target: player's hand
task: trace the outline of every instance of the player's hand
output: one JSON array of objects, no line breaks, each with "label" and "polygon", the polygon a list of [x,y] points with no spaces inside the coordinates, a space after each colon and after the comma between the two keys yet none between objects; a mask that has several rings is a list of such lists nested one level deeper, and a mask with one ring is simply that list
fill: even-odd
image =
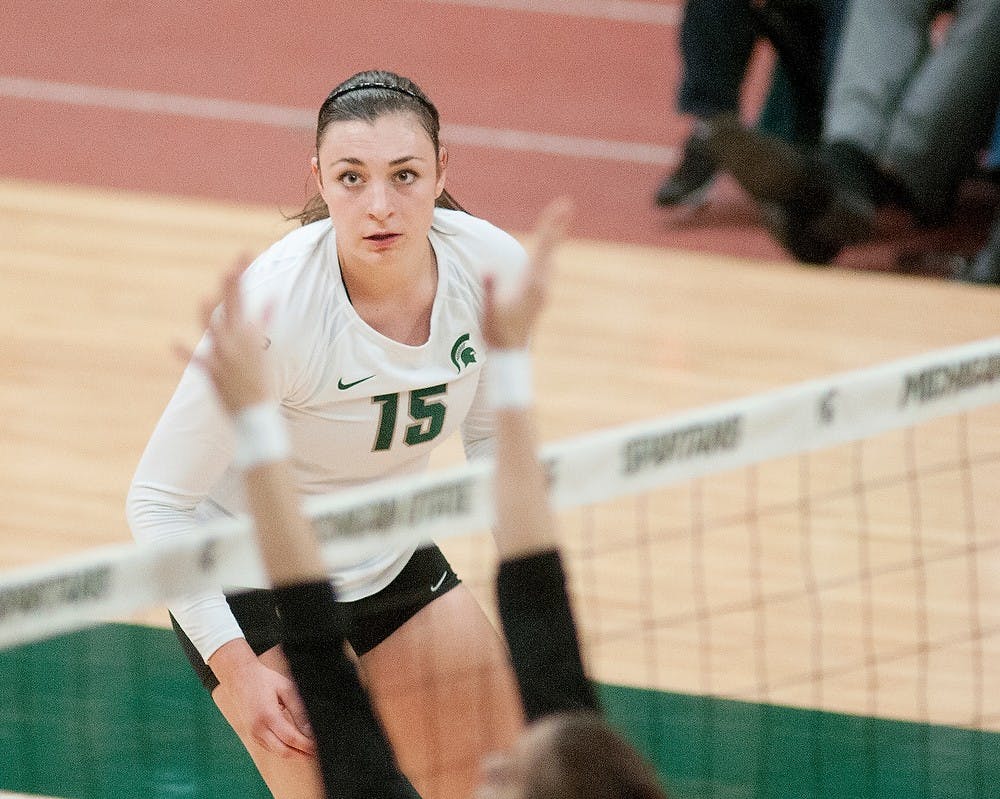
[{"label": "player's hand", "polygon": [[293,681],[284,675],[258,662],[254,665],[237,673],[221,687],[229,692],[242,717],[243,724],[255,742],[271,753],[284,758],[314,756],[316,751],[304,704]]},{"label": "player's hand", "polygon": [[499,297],[492,275],[484,281],[485,297],[483,316],[483,335],[488,346],[496,350],[525,348],[546,300],[551,281],[553,252],[565,235],[572,213],[572,202],[567,198],[560,198],[549,204],[541,213],[536,227],[534,245],[531,251],[527,268],[519,287],[510,297]]},{"label": "player's hand", "polygon": [[267,340],[260,328],[245,318],[240,291],[240,278],[247,264],[240,260],[221,280],[220,298],[202,303],[201,317],[206,330],[205,348],[193,354],[181,347],[177,347],[179,357],[191,360],[203,369],[212,381],[222,404],[231,415],[244,408],[267,400],[270,394],[264,364]]}]

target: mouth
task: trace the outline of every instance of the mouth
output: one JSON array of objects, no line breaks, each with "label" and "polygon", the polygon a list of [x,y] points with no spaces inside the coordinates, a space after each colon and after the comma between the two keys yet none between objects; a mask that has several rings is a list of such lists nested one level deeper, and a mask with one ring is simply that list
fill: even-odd
[{"label": "mouth", "polygon": [[385,244],[394,241],[400,237],[400,234],[388,232],[381,232],[364,237],[364,240],[370,242],[377,244]]}]

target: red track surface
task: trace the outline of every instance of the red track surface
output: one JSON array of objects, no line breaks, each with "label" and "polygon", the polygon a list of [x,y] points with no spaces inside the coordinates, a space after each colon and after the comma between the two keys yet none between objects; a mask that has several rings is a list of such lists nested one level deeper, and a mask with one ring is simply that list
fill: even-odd
[{"label": "red track surface", "polygon": [[[447,123],[658,145],[680,145],[688,126],[673,110],[679,73],[676,27],[554,14],[396,0],[366,3],[301,1],[288,13],[267,2],[71,2],[18,0],[0,25],[0,76],[316,109],[331,86],[358,70],[379,66],[412,76],[436,102]],[[0,150],[0,175],[268,205],[288,211],[297,209],[310,189],[307,166],[313,142],[310,131],[0,97],[4,145]],[[579,206],[577,236],[689,248],[780,259],[783,252],[761,231],[740,194],[724,184],[708,216],[686,221],[651,206],[651,195],[667,166],[453,145],[449,188],[472,211],[512,230],[526,230],[545,199],[564,192],[576,198]],[[763,82],[759,74],[751,78],[750,106],[758,102]]]}]

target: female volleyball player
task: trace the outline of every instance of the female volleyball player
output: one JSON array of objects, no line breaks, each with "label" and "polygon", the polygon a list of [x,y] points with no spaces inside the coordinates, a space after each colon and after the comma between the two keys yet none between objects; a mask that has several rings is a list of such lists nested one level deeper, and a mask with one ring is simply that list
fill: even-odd
[{"label": "female volleyball player", "polygon": [[[296,484],[305,494],[323,494],[357,484],[424,469],[432,449],[458,428],[469,456],[492,453],[494,433],[480,378],[486,354],[480,321],[485,271],[507,283],[524,269],[525,252],[510,235],[460,210],[444,190],[448,155],[438,140],[438,111],[414,83],[393,73],[378,71],[357,74],[334,89],[320,107],[312,170],[320,193],[299,216],[303,224],[256,259],[241,278],[242,302],[255,313],[267,307],[272,321],[259,344],[268,350],[269,374],[292,445],[291,466]],[[354,560],[334,564],[332,575],[351,616],[348,637],[366,675],[404,769],[411,774],[429,773],[428,755],[418,733],[428,717],[450,719],[455,729],[448,782],[435,778],[433,799],[467,795],[482,748],[506,745],[520,726],[515,686],[500,638],[439,550],[381,546]],[[275,798],[302,799],[321,795],[312,740],[278,643],[274,599],[265,591],[192,596],[171,606],[176,631],[199,677],[246,746]],[[242,452],[202,370],[188,368],[156,428],[138,465],[128,497],[128,516],[134,535],[143,542],[188,534],[198,521],[244,509],[239,474]],[[432,641],[438,684],[453,686],[448,692],[403,692],[397,688],[417,641]],[[494,721],[486,738],[462,735],[463,720],[486,712]],[[487,693],[466,688],[489,673]],[[432,794],[429,784],[417,782],[422,794]]]},{"label": "female volleyball player", "polygon": [[[502,559],[497,578],[499,607],[528,720],[532,723],[512,748],[483,760],[478,799],[664,799],[653,770],[601,719],[594,694],[584,672],[547,499],[543,469],[535,454],[528,338],[542,306],[549,278],[551,250],[565,225],[566,206],[554,205],[542,217],[536,251],[521,291],[509,300],[497,299],[492,283],[487,281],[482,330],[492,358],[488,380],[489,398],[497,413],[496,539]],[[210,344],[194,359],[210,377],[226,410],[235,418],[245,485],[265,566],[276,589],[274,595],[280,615],[284,649],[314,731],[327,797],[405,799],[412,790],[400,771],[344,647],[349,620],[342,619],[313,534],[298,510],[286,427],[267,386],[259,331],[244,321],[237,270],[224,279],[221,314],[205,308]]]}]

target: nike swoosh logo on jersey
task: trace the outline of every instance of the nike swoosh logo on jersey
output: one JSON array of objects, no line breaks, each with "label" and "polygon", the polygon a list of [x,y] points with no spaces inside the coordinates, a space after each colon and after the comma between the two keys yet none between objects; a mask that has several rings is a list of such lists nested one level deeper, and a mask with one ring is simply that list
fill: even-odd
[{"label": "nike swoosh logo on jersey", "polygon": [[345,383],[342,377],[338,382],[338,388],[341,390],[345,390],[364,382],[372,378],[376,375],[370,375],[357,380],[351,382]]}]

